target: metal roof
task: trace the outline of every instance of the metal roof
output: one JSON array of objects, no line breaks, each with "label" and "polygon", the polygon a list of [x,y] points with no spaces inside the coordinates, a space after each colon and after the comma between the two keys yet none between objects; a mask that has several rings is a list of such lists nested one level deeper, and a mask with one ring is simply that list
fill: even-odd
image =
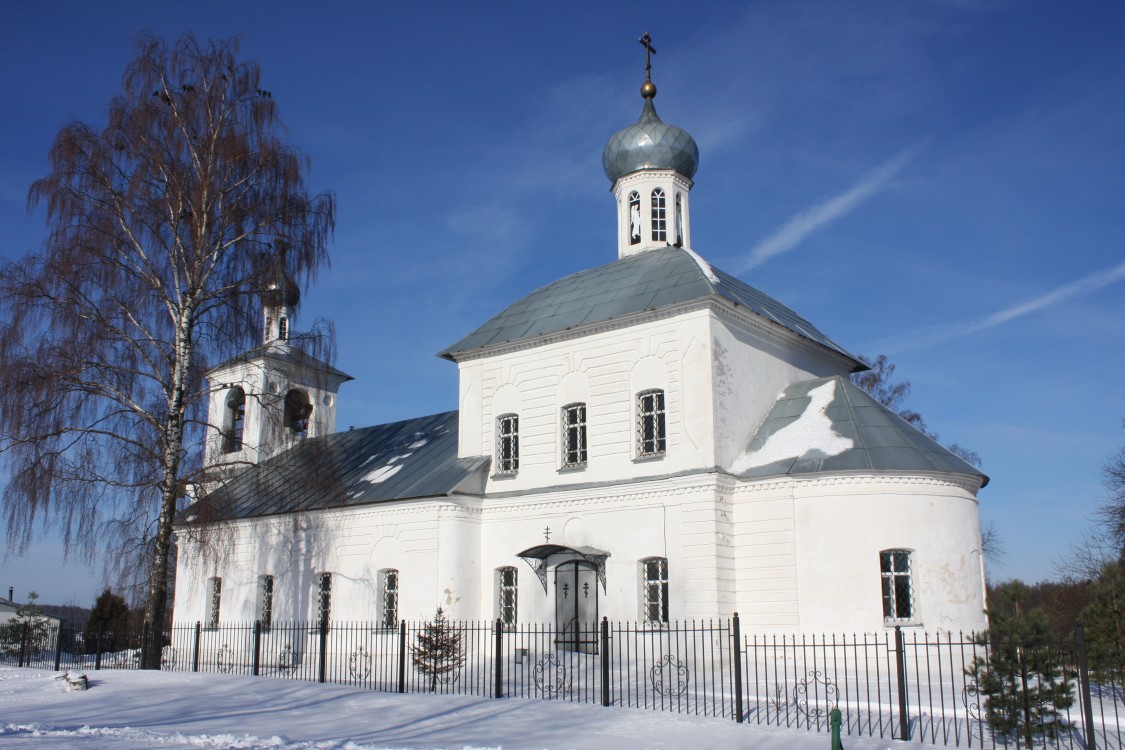
[{"label": "metal roof", "polygon": [[456,410],[399,422],[346,431],[310,439],[266,461],[240,471],[232,479],[183,512],[181,522],[243,518],[320,509],[359,506],[401,499],[447,496],[462,488],[480,495],[489,462],[488,457],[457,458],[458,422]]},{"label": "metal roof", "polygon": [[717,298],[726,300],[852,360],[857,371],[868,368],[797,313],[771,297],[721,270],[713,268],[691,251],[669,246],[639,253],[602,266],[577,273],[538,289],[500,312],[467,336],[441,352],[439,356],[452,360],[459,354],[488,346],[534,338],[584,325],[599,323],[631,314],[701,299]]},{"label": "metal roof", "polygon": [[793,383],[781,394],[751,439],[745,452],[732,467],[732,471],[744,477],[763,477],[845,471],[926,471],[961,474],[980,478],[982,487],[988,483],[989,477],[925,435],[876,400],[845,377],[835,376]]},{"label": "metal roof", "polygon": [[692,137],[683,129],[663,122],[657,115],[652,98],[645,98],[641,116],[637,122],[615,133],[608,141],[603,152],[603,168],[611,183],[627,174],[643,169],[667,169],[676,171],[690,179],[697,171],[699,160],[698,146]]}]

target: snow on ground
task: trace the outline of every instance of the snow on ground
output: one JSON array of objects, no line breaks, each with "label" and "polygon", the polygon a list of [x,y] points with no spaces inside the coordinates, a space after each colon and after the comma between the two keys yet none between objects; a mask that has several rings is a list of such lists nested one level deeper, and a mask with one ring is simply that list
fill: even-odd
[{"label": "snow on ground", "polygon": [[[549,701],[381,693],[349,687],[264,678],[162,672],[120,671],[88,672],[90,690],[68,693],[54,672],[0,667],[0,746],[7,750],[168,750],[177,746],[249,750],[353,750],[447,748],[456,750],[505,748],[618,750],[648,748],[751,748],[755,750],[826,750],[831,747],[828,734],[740,725],[728,720]],[[887,750],[907,744],[890,740],[844,737],[847,750]]]}]

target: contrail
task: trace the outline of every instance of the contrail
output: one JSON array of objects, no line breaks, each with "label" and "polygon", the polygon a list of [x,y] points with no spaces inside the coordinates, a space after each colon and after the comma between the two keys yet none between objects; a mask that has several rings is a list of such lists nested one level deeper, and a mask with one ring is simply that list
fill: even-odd
[{"label": "contrail", "polygon": [[881,165],[846,191],[795,214],[784,226],[757,244],[751,251],[745,263],[736,269],[735,273],[742,273],[760,265],[769,259],[792,250],[810,234],[824,226],[849,214],[886,185],[917,155],[918,147],[912,145]]}]

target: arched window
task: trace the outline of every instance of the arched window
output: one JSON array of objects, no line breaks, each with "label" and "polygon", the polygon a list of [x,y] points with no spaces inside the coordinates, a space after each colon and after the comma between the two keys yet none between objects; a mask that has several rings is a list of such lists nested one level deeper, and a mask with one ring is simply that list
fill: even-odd
[{"label": "arched window", "polygon": [[273,593],[274,589],[274,577],[271,575],[262,575],[258,577],[258,590],[257,619],[264,630],[268,630],[272,624]]},{"label": "arched window", "polygon": [[663,189],[658,187],[653,190],[651,196],[651,202],[652,241],[656,242],[667,242],[666,213],[666,198]]},{"label": "arched window", "polygon": [[399,571],[395,569],[384,569],[379,572],[379,621],[384,628],[398,628],[399,590]]},{"label": "arched window", "polygon": [[641,240],[642,231],[641,227],[640,198],[638,191],[631,191],[628,197],[628,203],[630,231],[630,245],[638,244]]},{"label": "arched window", "polygon": [[661,456],[666,452],[666,432],[664,391],[658,389],[640,392],[637,397],[637,457]]},{"label": "arched window", "polygon": [[294,389],[287,392],[284,410],[284,422],[287,429],[294,435],[302,438],[307,434],[312,408],[308,395],[304,390]]},{"label": "arched window", "polygon": [[318,626],[322,624],[326,626],[330,623],[331,609],[332,581],[332,573],[325,572],[318,575],[318,597],[317,620]]},{"label": "arched window", "polygon": [[223,453],[231,453],[239,451],[243,448],[243,435],[245,415],[245,406],[246,398],[242,387],[234,387],[227,392],[223,431]]},{"label": "arched window", "polygon": [[675,198],[675,221],[676,239],[675,244],[678,248],[683,246],[683,208],[682,193],[677,192]]},{"label": "arched window", "polygon": [[668,565],[667,559],[662,557],[652,557],[641,560],[642,588],[642,618],[647,623],[667,624],[669,620],[669,611],[668,600],[669,596]]},{"label": "arched window", "polygon": [[884,618],[887,623],[893,623],[916,620],[916,616],[912,582],[912,551],[903,549],[892,549],[880,551],[880,563],[883,610]]},{"label": "arched window", "polygon": [[562,438],[562,463],[564,468],[575,468],[585,466],[587,462],[586,407],[585,403],[575,403],[562,407],[562,413],[563,433]]},{"label": "arched window", "polygon": [[496,447],[497,467],[497,474],[517,474],[519,467],[519,458],[518,415],[512,414],[505,414],[497,418],[497,443]]},{"label": "arched window", "polygon": [[206,621],[208,629],[217,629],[219,624],[222,588],[222,581],[221,577],[213,577],[208,579],[207,588],[207,594]]},{"label": "arched window", "polygon": [[496,574],[498,598],[497,616],[505,627],[510,628],[516,624],[518,613],[517,568],[510,566],[497,568]]},{"label": "arched window", "polygon": [[283,316],[279,319],[278,328],[278,340],[284,341],[288,339],[289,328],[287,316]]}]

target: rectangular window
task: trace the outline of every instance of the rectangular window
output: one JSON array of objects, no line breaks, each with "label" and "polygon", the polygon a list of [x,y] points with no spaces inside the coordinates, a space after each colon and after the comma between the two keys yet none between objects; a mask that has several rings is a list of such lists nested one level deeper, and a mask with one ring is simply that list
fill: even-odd
[{"label": "rectangular window", "polygon": [[319,574],[318,581],[318,601],[317,620],[318,626],[322,623],[326,625],[330,623],[331,609],[332,579],[332,574],[327,572]]},{"label": "rectangular window", "polygon": [[666,200],[664,191],[660,188],[655,188],[651,194],[651,206],[652,238],[654,242],[666,242],[667,235],[666,218]]},{"label": "rectangular window", "polygon": [[394,628],[398,626],[399,585],[399,571],[395,569],[387,569],[380,572],[380,584],[381,606],[380,621],[382,626],[386,628]]},{"label": "rectangular window", "polygon": [[219,577],[213,577],[208,579],[207,590],[208,598],[207,602],[206,619],[207,627],[211,629],[215,629],[219,626],[222,586],[222,579]]},{"label": "rectangular window", "polygon": [[518,415],[508,414],[498,417],[497,422],[497,474],[517,474],[519,467]]},{"label": "rectangular window", "polygon": [[669,591],[667,558],[649,558],[642,561],[643,611],[644,622],[664,624],[669,623],[668,595]]},{"label": "rectangular window", "polygon": [[880,554],[883,612],[885,621],[890,623],[915,620],[916,616],[913,598],[911,574],[911,552],[907,550],[883,550]]},{"label": "rectangular window", "polygon": [[269,629],[272,624],[272,613],[273,601],[274,579],[273,575],[261,575],[258,579],[258,597],[257,618],[263,629]]},{"label": "rectangular window", "polygon": [[584,403],[577,403],[563,407],[562,413],[563,419],[563,466],[567,468],[582,467],[587,464],[586,407]]},{"label": "rectangular window", "polygon": [[514,627],[517,619],[517,569],[513,567],[504,567],[497,570],[498,600],[498,616],[504,626],[508,628]]},{"label": "rectangular window", "polygon": [[652,390],[638,394],[637,435],[637,457],[657,456],[665,454],[666,450],[665,419],[665,405],[664,392],[660,390]]}]

